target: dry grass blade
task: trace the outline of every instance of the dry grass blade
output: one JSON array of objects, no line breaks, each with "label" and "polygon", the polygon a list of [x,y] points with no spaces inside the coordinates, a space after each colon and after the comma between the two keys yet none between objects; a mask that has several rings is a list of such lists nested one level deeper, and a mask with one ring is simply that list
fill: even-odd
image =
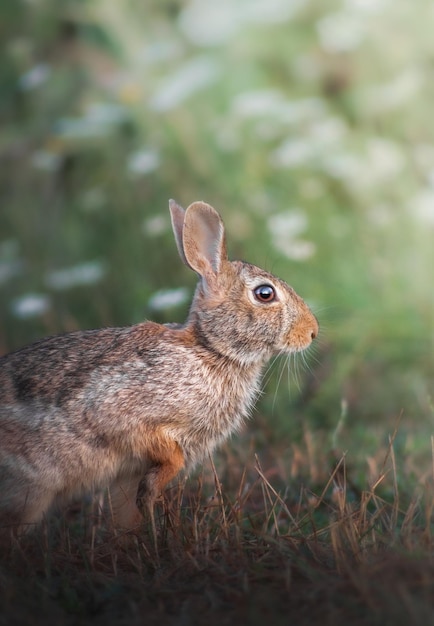
[{"label": "dry grass blade", "polygon": [[[184,615],[189,624],[205,620],[211,626],[227,623],[257,624],[256,615],[265,614],[277,625],[290,618],[299,625],[336,624],[337,616],[359,626],[392,622],[397,626],[427,624],[434,609],[434,557],[432,533],[434,503],[431,485],[410,499],[408,506],[402,509],[403,498],[399,493],[399,464],[392,451],[392,436],[372,489],[359,491],[352,487],[354,480],[345,454],[335,464],[318,494],[303,486],[295,493],[289,485],[282,493],[270,477],[276,473],[255,455],[253,465],[246,465],[236,481],[229,476],[230,489],[221,481],[214,461],[195,479],[180,482],[168,490],[158,507],[157,530],[159,560],[155,558],[152,536],[146,529],[129,538],[113,535],[98,511],[92,515],[74,508],[66,526],[63,520],[54,520],[43,530],[16,543],[0,565],[0,599],[3,613],[13,622],[18,611],[26,616],[25,624],[36,611],[44,623],[70,624],[70,617],[80,615],[80,624],[114,623],[114,615],[123,614],[130,625],[137,626],[145,613],[150,624],[173,623],[173,617]],[[379,493],[389,484],[391,497]],[[313,447],[312,452],[321,460],[321,450]],[[307,456],[307,474],[312,470]],[[18,596],[27,600],[16,604]]]}]

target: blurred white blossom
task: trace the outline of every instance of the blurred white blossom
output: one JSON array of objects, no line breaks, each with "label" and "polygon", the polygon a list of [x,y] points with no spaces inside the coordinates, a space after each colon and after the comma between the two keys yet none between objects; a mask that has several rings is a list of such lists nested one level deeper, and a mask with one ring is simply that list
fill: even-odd
[{"label": "blurred white blossom", "polygon": [[221,73],[221,66],[213,59],[206,56],[198,56],[186,62],[182,65],[171,75],[165,78],[157,89],[155,94],[150,99],[150,108],[159,112],[163,112],[177,108],[182,103],[194,94],[204,89],[210,85],[216,82]]},{"label": "blurred white blossom", "polygon": [[36,293],[29,293],[13,301],[11,305],[12,314],[21,319],[25,319],[42,315],[50,309],[51,305],[51,301],[48,295]]},{"label": "blurred white blossom", "polygon": [[373,138],[367,142],[366,153],[366,167],[370,170],[369,179],[374,182],[381,183],[394,178],[400,174],[404,168],[405,164],[405,157],[402,148],[395,142],[391,140],[377,138]]},{"label": "blurred white blossom", "polygon": [[275,122],[280,122],[284,124],[295,124],[307,120],[314,120],[320,118],[325,112],[324,102],[319,98],[306,98],[295,100],[290,100],[286,99],[283,93],[275,89],[265,89],[261,90],[244,91],[240,93],[233,99],[232,106],[232,114],[241,119],[245,119],[261,117],[266,117]]},{"label": "blurred white blossom", "polygon": [[348,10],[352,10],[359,13],[364,14],[376,14],[381,13],[395,0],[345,0],[345,6]]},{"label": "blurred white blossom", "polygon": [[235,96],[232,102],[232,113],[241,118],[247,118],[273,114],[278,109],[282,106],[284,99],[283,93],[276,89],[262,89],[242,92]]},{"label": "blurred white blossom", "polygon": [[426,187],[417,194],[410,203],[409,207],[411,214],[415,216],[424,224],[431,227],[434,227],[434,188],[430,187]]},{"label": "blurred white blossom", "polygon": [[74,118],[61,118],[57,123],[55,127],[55,133],[65,138],[78,139],[105,136],[115,127],[127,120],[129,116],[128,110],[124,105],[100,102],[102,103],[94,103],[89,106],[83,116]]},{"label": "blurred white blossom", "polygon": [[316,27],[322,47],[328,52],[337,53],[351,51],[359,47],[365,37],[365,26],[359,16],[355,15],[348,11],[342,11],[328,15],[317,22]]},{"label": "blurred white blossom", "polygon": [[315,252],[315,245],[311,242],[298,238],[307,228],[307,216],[299,209],[293,209],[270,216],[267,222],[274,246],[289,259],[300,261],[310,258]]},{"label": "blurred white blossom", "polygon": [[20,77],[19,82],[20,89],[24,91],[29,91],[34,89],[40,86],[45,83],[48,79],[51,73],[51,69],[49,65],[44,63],[41,63],[36,65],[31,69]]},{"label": "blurred white blossom", "polygon": [[326,173],[335,178],[351,184],[356,183],[360,176],[362,171],[362,166],[361,159],[357,156],[347,151],[340,150],[333,153],[322,163],[322,168]]},{"label": "blurred white blossom", "polygon": [[328,149],[334,145],[339,145],[347,133],[347,127],[343,119],[335,116],[331,116],[318,121],[312,124],[308,132],[311,141],[320,148],[325,147]]},{"label": "blurred white blossom", "polygon": [[268,227],[272,236],[276,237],[281,235],[286,238],[293,238],[299,235],[305,231],[307,227],[307,217],[300,209],[293,209],[270,216],[268,220]]},{"label": "blurred white blossom", "polygon": [[144,148],[133,153],[129,157],[127,163],[127,168],[130,173],[137,176],[150,173],[156,170],[160,165],[160,158],[157,152],[151,149]]},{"label": "blurred white blossom", "polygon": [[150,310],[157,311],[162,311],[184,304],[189,299],[189,290],[181,286],[180,288],[161,290],[154,293],[148,300],[148,306]]},{"label": "blurred white blossom", "polygon": [[182,10],[179,19],[179,24],[181,29],[189,39],[197,45],[206,46],[211,46],[224,44],[237,35],[244,25],[251,23],[281,23],[293,18],[301,8],[307,4],[307,0],[251,0],[239,0],[235,3],[231,0],[221,0],[217,3],[213,0],[194,0],[187,4],[186,8]]},{"label": "blurred white blossom", "polygon": [[143,229],[144,233],[149,235],[156,236],[162,234],[168,230],[168,222],[166,218],[162,215],[155,215],[144,220],[143,225]]},{"label": "blurred white blossom", "polygon": [[305,139],[291,138],[286,140],[275,150],[270,155],[270,161],[273,166],[287,168],[292,168],[304,165],[310,162],[316,153],[316,149],[314,145]]},{"label": "blurred white blossom", "polygon": [[73,287],[91,285],[97,283],[103,278],[106,273],[106,269],[105,265],[102,261],[96,260],[76,265],[71,267],[48,272],[45,277],[45,282],[48,287],[57,290],[66,290]]},{"label": "blurred white blossom", "polygon": [[425,79],[421,68],[412,67],[406,70],[397,76],[391,81],[370,87],[360,94],[360,102],[363,109],[368,113],[374,114],[386,112],[400,107],[412,100],[419,92],[423,86]]},{"label": "blurred white blossom", "polygon": [[95,102],[89,106],[86,112],[86,116],[89,121],[93,121],[98,124],[107,126],[114,125],[124,122],[129,116],[127,108],[124,106],[116,103],[102,102]]},{"label": "blurred white blossom", "polygon": [[326,112],[325,101],[317,97],[310,97],[296,100],[284,101],[276,112],[282,122],[287,123],[295,124],[307,121],[320,119]]},{"label": "blurred white blossom", "polygon": [[270,160],[273,166],[287,168],[294,168],[306,165],[313,161],[321,158],[328,159],[332,147],[339,146],[347,132],[347,128],[342,119],[335,117],[329,117],[312,123],[303,134],[303,138],[293,137],[287,139],[275,150],[270,154]]},{"label": "blurred white blossom", "polygon": [[350,187],[360,190],[368,189],[373,186],[383,184],[397,177],[403,170],[405,166],[405,155],[400,145],[388,139],[372,138],[366,142],[364,149],[357,153],[342,149],[335,151],[322,161],[321,166],[323,170],[331,176],[342,181]]},{"label": "blurred white blossom", "polygon": [[52,152],[45,150],[39,150],[33,153],[32,159],[32,163],[35,168],[38,169],[50,172],[53,172],[58,170],[62,162],[62,157],[60,154]]},{"label": "blurred white blossom", "polygon": [[151,65],[165,61],[173,60],[179,57],[181,52],[180,44],[173,39],[168,39],[164,40],[159,40],[146,45],[141,50],[139,54],[139,59],[147,64]]}]

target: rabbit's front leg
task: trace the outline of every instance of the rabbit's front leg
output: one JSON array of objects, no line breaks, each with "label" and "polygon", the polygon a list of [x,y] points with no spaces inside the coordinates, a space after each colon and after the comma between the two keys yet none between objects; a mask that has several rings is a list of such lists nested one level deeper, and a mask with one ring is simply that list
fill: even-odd
[{"label": "rabbit's front leg", "polygon": [[162,445],[161,440],[152,452],[151,459],[151,464],[148,470],[138,486],[137,499],[137,504],[141,510],[147,510],[151,521],[152,529],[155,544],[157,547],[157,539],[154,516],[154,505],[157,498],[161,494],[165,487],[179,472],[184,467],[185,463],[184,455],[178,443],[172,440],[168,440]]}]

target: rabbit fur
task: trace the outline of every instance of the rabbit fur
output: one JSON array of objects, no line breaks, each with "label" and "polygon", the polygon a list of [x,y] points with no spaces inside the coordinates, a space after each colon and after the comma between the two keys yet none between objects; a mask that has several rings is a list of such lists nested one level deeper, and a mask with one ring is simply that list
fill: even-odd
[{"label": "rabbit fur", "polygon": [[[20,532],[40,521],[55,503],[95,489],[108,487],[115,527],[132,529],[140,525],[143,507],[151,511],[155,500],[168,482],[182,469],[190,469],[240,426],[252,407],[258,392],[262,368],[274,353],[300,351],[309,346],[318,332],[317,320],[302,299],[283,281],[255,266],[227,258],[224,226],[218,213],[208,204],[196,201],[185,210],[170,200],[172,224],[178,251],[184,263],[198,274],[199,280],[186,323],[162,325],[148,321],[130,327],[80,331],[47,338],[0,358],[0,528]],[[260,300],[262,286],[272,289],[270,301]]]}]

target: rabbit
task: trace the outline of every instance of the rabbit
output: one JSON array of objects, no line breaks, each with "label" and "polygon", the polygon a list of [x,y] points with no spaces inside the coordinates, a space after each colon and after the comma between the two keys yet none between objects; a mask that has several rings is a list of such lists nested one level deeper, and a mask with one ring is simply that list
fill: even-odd
[{"label": "rabbit", "polygon": [[42,520],[55,504],[97,489],[108,488],[114,527],[130,531],[140,528],[145,510],[152,516],[154,503],[167,484],[182,470],[188,471],[241,426],[250,413],[260,388],[261,372],[272,355],[301,351],[308,347],[318,334],[318,322],[309,308],[290,286],[275,276],[249,263],[227,260],[224,223],[215,209],[204,202],[194,202],[185,211],[173,199],[169,203],[174,236],[181,260],[198,274],[199,280],[185,324],[157,324],[149,320],[130,327],[79,331],[46,338],[0,358],[0,527],[7,533],[19,534]]}]

